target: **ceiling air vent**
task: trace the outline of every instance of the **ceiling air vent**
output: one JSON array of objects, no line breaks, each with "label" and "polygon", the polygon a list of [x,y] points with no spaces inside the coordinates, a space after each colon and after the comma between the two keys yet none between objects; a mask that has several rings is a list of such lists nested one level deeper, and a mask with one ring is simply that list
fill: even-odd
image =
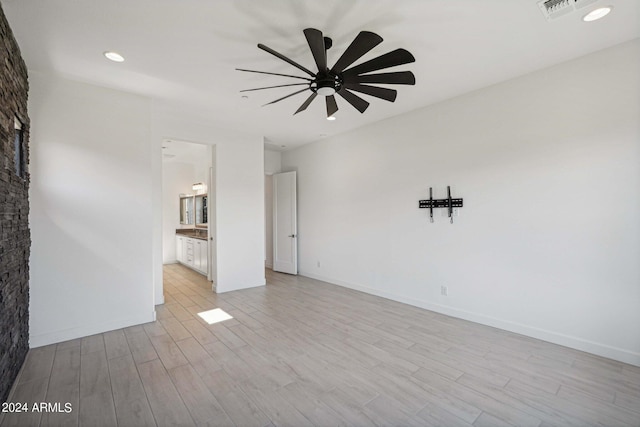
[{"label": "ceiling air vent", "polygon": [[548,21],[551,21],[562,16],[572,13],[599,0],[543,0],[538,2],[538,5],[544,15]]}]

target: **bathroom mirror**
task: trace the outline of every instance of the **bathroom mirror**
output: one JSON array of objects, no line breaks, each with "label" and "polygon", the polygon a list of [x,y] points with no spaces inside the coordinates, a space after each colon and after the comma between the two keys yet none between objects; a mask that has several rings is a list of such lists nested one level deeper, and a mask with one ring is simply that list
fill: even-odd
[{"label": "bathroom mirror", "polygon": [[195,195],[195,222],[196,226],[207,226],[208,221],[207,214],[207,194]]},{"label": "bathroom mirror", "polygon": [[194,196],[180,196],[180,224],[187,225],[194,225]]}]

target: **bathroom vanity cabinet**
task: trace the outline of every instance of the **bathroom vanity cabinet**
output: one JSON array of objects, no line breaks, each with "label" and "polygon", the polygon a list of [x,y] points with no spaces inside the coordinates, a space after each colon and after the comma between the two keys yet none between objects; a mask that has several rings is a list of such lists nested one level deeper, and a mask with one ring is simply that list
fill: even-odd
[{"label": "bathroom vanity cabinet", "polygon": [[191,237],[181,234],[176,234],[176,253],[177,261],[197,271],[202,274],[206,275],[208,268],[208,247],[206,238],[196,237]]}]

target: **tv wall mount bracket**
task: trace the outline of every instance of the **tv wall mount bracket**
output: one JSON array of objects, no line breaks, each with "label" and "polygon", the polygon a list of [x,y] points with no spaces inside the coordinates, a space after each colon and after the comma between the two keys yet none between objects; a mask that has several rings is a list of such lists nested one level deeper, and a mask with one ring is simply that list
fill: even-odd
[{"label": "tv wall mount bracket", "polygon": [[463,198],[452,198],[450,186],[447,186],[447,191],[448,197],[445,199],[433,199],[432,192],[432,187],[429,188],[429,199],[423,200],[419,200],[419,208],[428,208],[430,212],[430,222],[433,223],[434,222],[433,211],[434,208],[448,208],[448,216],[450,219],[450,223],[453,224],[453,208],[459,208],[463,207]]}]

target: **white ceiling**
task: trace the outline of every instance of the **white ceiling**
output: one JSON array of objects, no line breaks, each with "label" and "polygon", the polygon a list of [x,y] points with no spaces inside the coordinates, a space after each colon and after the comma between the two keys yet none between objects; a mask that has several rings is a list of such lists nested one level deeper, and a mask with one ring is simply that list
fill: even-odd
[{"label": "white ceiling", "polygon": [[[179,111],[221,127],[260,134],[275,147],[286,145],[287,149],[403,113],[608,47],[640,36],[640,3],[636,0],[598,0],[587,8],[548,22],[534,0],[195,0],[0,0],[29,69],[58,73],[73,79],[153,97],[160,108]],[[401,47],[411,51],[417,62],[384,71],[409,70],[416,74],[417,86],[395,86],[398,96],[395,104],[362,95],[372,104],[363,115],[338,97],[337,121],[326,121],[324,102],[319,98],[303,113],[292,115],[308,95],[300,94],[276,104],[260,106],[294,91],[297,87],[251,92],[248,99],[241,99],[240,89],[296,82],[292,79],[234,71],[235,67],[301,75],[297,69],[257,48],[256,43],[263,43],[313,70],[314,63],[302,31],[306,27],[318,28],[333,39],[334,47],[328,52],[329,64],[333,64],[360,30],[376,31],[385,41],[364,57],[363,61]],[[614,5],[613,13],[599,21],[584,24],[581,19],[588,10],[601,5]],[[112,63],[101,55],[106,50],[118,51],[127,59],[124,63]]]}]

